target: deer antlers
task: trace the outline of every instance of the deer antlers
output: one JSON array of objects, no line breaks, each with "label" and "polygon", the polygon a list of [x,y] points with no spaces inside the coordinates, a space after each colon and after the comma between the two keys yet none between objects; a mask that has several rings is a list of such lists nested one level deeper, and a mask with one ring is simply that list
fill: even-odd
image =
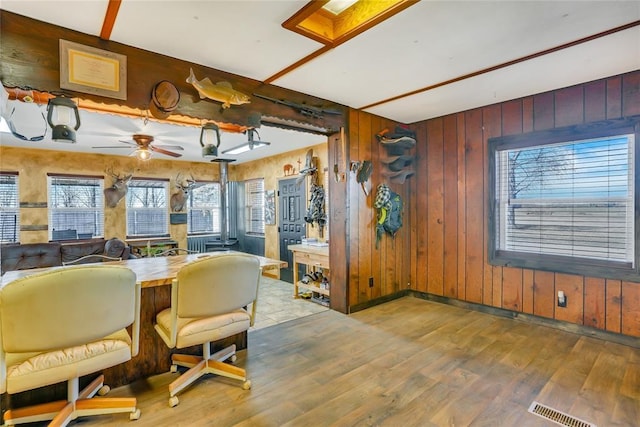
[{"label": "deer antlers", "polygon": [[179,172],[175,179],[175,186],[179,190],[172,194],[170,200],[170,204],[172,211],[177,212],[183,211],[186,205],[186,201],[189,194],[192,189],[196,186],[197,182],[193,176],[193,174],[190,174],[190,179],[186,179],[186,183],[182,183],[182,174]]},{"label": "deer antlers", "polygon": [[126,194],[128,190],[128,184],[131,179],[133,175],[133,172],[127,175],[125,174],[121,178],[119,174],[115,174],[112,167],[108,167],[105,172],[113,177],[114,181],[111,187],[104,189],[105,202],[108,207],[112,208],[116,207],[119,202]]}]

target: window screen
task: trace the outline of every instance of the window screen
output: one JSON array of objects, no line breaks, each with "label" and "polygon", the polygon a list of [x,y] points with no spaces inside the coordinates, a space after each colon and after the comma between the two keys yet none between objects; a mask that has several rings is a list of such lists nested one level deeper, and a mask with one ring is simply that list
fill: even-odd
[{"label": "window screen", "polygon": [[19,205],[18,178],[18,174],[4,174],[0,173],[0,243],[11,243],[19,241]]},{"label": "window screen", "polygon": [[246,229],[248,234],[257,234],[264,235],[265,230],[264,213],[264,204],[265,200],[264,195],[264,178],[245,181],[246,207]]},{"label": "window screen", "polygon": [[220,233],[220,183],[206,183],[208,184],[200,185],[190,191],[188,203],[188,234],[213,233]]},{"label": "window screen", "polygon": [[589,269],[606,267],[631,270],[636,269],[635,206],[636,135],[632,132],[612,135],[581,139],[579,134],[568,141],[534,144],[506,144],[492,151],[492,211],[490,228],[492,232],[490,252],[493,261],[500,260],[506,265],[525,266],[584,274],[583,266]]},{"label": "window screen", "polygon": [[49,240],[86,239],[104,236],[103,178],[98,178],[75,176],[48,176],[48,203],[49,225]]},{"label": "window screen", "polygon": [[126,198],[127,202],[127,236],[132,237],[166,237],[169,235],[168,228],[168,212],[167,205],[168,181],[136,179],[134,179],[129,182]]}]

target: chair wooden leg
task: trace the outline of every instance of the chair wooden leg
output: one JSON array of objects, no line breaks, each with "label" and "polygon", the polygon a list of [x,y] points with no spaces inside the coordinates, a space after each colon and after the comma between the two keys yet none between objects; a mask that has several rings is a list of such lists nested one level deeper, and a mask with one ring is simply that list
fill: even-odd
[{"label": "chair wooden leg", "polygon": [[191,384],[206,372],[202,371],[206,368],[206,361],[201,360],[198,364],[192,367],[175,380],[169,385],[169,390],[171,398],[172,397],[185,388]]},{"label": "chair wooden leg", "polygon": [[93,397],[104,384],[104,375],[101,374],[81,391],[78,394],[78,399],[87,399]]},{"label": "chair wooden leg", "polygon": [[38,422],[51,420],[69,403],[66,401],[56,401],[27,407],[7,410],[4,415],[5,425],[10,426],[25,423]]},{"label": "chair wooden leg", "polygon": [[76,418],[75,416],[74,403],[70,401],[51,421],[49,424],[49,427],[62,427],[67,425],[71,421]]},{"label": "chair wooden leg", "polygon": [[130,413],[130,419],[138,419],[141,412],[136,408],[137,404],[136,398],[113,398],[93,397],[103,385],[104,377],[101,375],[77,393],[77,382],[71,379],[68,383],[68,393],[71,400],[65,401],[58,401],[11,410],[7,410],[4,415],[5,425],[9,426],[13,425],[51,420],[49,427],[62,427],[79,417],[104,414],[121,413],[126,412]]},{"label": "chair wooden leg", "polygon": [[242,387],[246,390],[251,387],[251,383],[246,378],[246,370],[223,362],[236,354],[236,346],[232,345],[210,355],[207,350],[210,343],[206,343],[203,347],[205,355],[209,355],[207,359],[196,356],[180,354],[176,354],[172,355],[172,363],[181,366],[189,367],[190,369],[184,373],[169,385],[170,401],[170,406],[174,406],[178,404],[177,394],[205,374],[213,374],[243,381]]},{"label": "chair wooden leg", "polygon": [[178,354],[172,354],[172,364],[185,367],[190,368],[196,365],[202,361],[202,357],[192,355]]}]

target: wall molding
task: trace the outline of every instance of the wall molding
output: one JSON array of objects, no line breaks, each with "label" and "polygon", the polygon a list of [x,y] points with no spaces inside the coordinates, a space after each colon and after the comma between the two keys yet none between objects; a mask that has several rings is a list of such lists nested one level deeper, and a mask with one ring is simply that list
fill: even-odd
[{"label": "wall molding", "polygon": [[640,348],[640,340],[636,337],[619,334],[606,331],[587,326],[575,324],[504,309],[459,300],[447,297],[406,289],[398,292],[355,305],[350,307],[349,314],[353,313],[400,298],[409,296],[429,301],[453,306],[465,309],[532,324],[548,327],[566,332],[603,340],[635,348]]}]

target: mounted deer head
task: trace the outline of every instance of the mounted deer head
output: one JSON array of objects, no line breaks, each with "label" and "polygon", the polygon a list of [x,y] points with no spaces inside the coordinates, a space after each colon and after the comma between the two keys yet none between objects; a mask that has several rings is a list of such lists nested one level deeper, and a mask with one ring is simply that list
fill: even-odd
[{"label": "mounted deer head", "polygon": [[105,203],[107,207],[112,208],[116,207],[120,200],[126,195],[128,188],[128,184],[131,179],[133,174],[123,175],[121,178],[119,174],[114,173],[112,168],[110,168],[105,171],[113,177],[114,181],[111,187],[104,189]]},{"label": "mounted deer head", "polygon": [[172,194],[170,198],[170,206],[173,212],[179,212],[183,211],[186,205],[186,201],[190,192],[196,185],[196,181],[192,174],[190,179],[187,179],[183,184],[181,173],[178,173],[175,179],[175,185],[178,191]]}]

